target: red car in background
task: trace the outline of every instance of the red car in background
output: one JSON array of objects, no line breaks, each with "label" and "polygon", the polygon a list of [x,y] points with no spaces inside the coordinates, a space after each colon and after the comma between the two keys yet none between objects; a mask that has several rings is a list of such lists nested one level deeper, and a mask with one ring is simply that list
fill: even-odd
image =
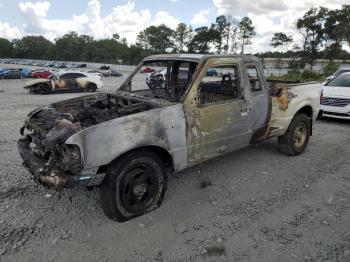
[{"label": "red car in background", "polygon": [[139,71],[142,73],[150,73],[155,72],[155,69],[153,68],[148,67],[144,67]]},{"label": "red car in background", "polygon": [[52,72],[44,70],[39,70],[32,72],[31,77],[34,78],[48,78],[52,73]]}]

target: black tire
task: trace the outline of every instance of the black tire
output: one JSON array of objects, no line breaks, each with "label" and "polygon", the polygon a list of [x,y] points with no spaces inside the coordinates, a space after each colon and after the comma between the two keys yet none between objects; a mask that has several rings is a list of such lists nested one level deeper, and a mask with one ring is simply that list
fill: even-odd
[{"label": "black tire", "polygon": [[89,83],[86,88],[86,91],[89,92],[96,92],[97,88],[96,84],[92,83]]},{"label": "black tire", "polygon": [[101,186],[100,191],[101,202],[102,208],[106,216],[115,221],[123,222],[151,211],[160,206],[164,198],[167,186],[167,178],[164,164],[156,154],[142,150],[129,153],[111,164],[106,173],[106,176]]},{"label": "black tire", "polygon": [[310,119],[306,114],[300,113],[294,117],[286,132],[283,136],[278,136],[278,143],[280,151],[290,156],[295,156],[303,153],[309,141],[311,132],[311,124]]},{"label": "black tire", "polygon": [[40,84],[38,87],[37,92],[42,95],[47,95],[52,93],[52,91],[51,87],[47,84]]}]

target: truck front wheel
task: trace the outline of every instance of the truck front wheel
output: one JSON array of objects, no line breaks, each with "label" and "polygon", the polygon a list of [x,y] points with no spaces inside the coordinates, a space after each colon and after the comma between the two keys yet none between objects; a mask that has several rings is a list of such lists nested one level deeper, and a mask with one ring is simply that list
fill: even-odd
[{"label": "truck front wheel", "polygon": [[107,171],[106,176],[101,186],[100,192],[102,208],[106,216],[116,221],[122,222],[143,214],[159,207],[164,197],[167,186],[167,180],[165,168],[163,163],[156,154],[148,151],[140,151],[142,150],[129,153],[111,164]]},{"label": "truck front wheel", "polygon": [[286,133],[282,136],[278,136],[278,143],[280,151],[286,154],[291,156],[295,156],[301,154],[305,149],[309,141],[311,130],[311,125],[310,120],[308,116],[302,113],[300,113],[294,117]]}]

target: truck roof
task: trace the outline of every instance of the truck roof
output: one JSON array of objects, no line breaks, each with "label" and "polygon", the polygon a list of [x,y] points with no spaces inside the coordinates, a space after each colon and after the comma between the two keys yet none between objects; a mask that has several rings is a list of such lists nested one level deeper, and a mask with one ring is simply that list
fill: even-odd
[{"label": "truck roof", "polygon": [[229,55],[209,54],[161,54],[157,55],[152,55],[145,58],[144,61],[163,60],[180,60],[184,61],[201,62],[206,60],[210,58],[236,58],[240,59],[244,62],[257,62],[260,60],[258,57],[251,55],[244,55],[240,54],[234,55]]}]

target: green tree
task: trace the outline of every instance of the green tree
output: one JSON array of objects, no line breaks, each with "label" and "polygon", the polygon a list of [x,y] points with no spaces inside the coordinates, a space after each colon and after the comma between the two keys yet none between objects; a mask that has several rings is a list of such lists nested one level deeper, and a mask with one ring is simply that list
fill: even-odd
[{"label": "green tree", "polygon": [[297,20],[297,29],[303,37],[303,56],[304,60],[310,64],[312,69],[314,61],[317,57],[320,46],[323,40],[324,34],[323,26],[324,18],[326,14],[327,10],[324,8],[312,8],[306,12],[303,17]]},{"label": "green tree", "polygon": [[175,47],[177,52],[184,52],[184,47],[188,44],[191,32],[192,29],[184,23],[179,23],[177,27],[174,32]]},{"label": "green tree", "polygon": [[255,28],[252,24],[252,22],[250,18],[248,17],[243,17],[241,21],[239,23],[239,37],[241,40],[241,54],[244,54],[244,49],[246,45],[250,45],[251,44],[251,40],[255,35],[256,34],[254,30]]},{"label": "green tree", "polygon": [[42,36],[26,36],[21,39],[17,39],[12,42],[14,47],[14,53],[15,57],[21,58],[40,59],[49,59],[53,57],[54,53],[54,44]]},{"label": "green tree", "polygon": [[195,29],[196,34],[195,35],[192,39],[188,46],[188,48],[189,52],[202,53],[209,53],[210,51],[210,44],[212,44],[217,43],[219,36],[219,32],[211,28],[209,30],[209,28],[205,26]]},{"label": "green tree", "polygon": [[4,38],[0,38],[0,57],[3,58],[7,58],[12,57],[13,53],[13,44],[8,40]]},{"label": "green tree", "polygon": [[282,50],[287,51],[288,47],[293,41],[293,40],[292,36],[288,36],[282,32],[276,32],[278,33],[274,33],[272,38],[271,41],[270,45],[275,48],[276,48],[280,47]]},{"label": "green tree", "polygon": [[350,39],[350,5],[344,5],[341,9],[331,10],[327,11],[324,26],[324,41],[325,51],[324,53],[325,57],[332,60],[332,59],[340,54],[342,50],[343,43],[349,43]]},{"label": "green tree", "polygon": [[138,34],[137,41],[139,45],[140,46],[146,49],[150,49],[157,53],[164,53],[169,48],[173,48],[174,46],[173,35],[174,37],[174,31],[170,28],[163,24],[162,24],[158,26],[152,26],[148,27]]},{"label": "green tree", "polygon": [[91,47],[91,46],[94,41],[93,37],[86,35],[80,35],[76,32],[71,32],[69,33],[64,35],[60,38],[58,38],[57,37],[55,47],[56,45],[56,55],[57,59],[71,61],[81,61],[83,57],[84,51],[88,46]]},{"label": "green tree", "polygon": [[[215,24],[212,24],[212,29],[217,31],[218,32],[217,43],[216,47],[218,51],[219,54],[221,54],[223,49],[224,50],[227,52],[228,48],[228,43],[230,32],[231,23],[228,20],[226,16],[222,15],[221,15],[216,18]],[[226,45],[225,43],[226,41]]]}]

